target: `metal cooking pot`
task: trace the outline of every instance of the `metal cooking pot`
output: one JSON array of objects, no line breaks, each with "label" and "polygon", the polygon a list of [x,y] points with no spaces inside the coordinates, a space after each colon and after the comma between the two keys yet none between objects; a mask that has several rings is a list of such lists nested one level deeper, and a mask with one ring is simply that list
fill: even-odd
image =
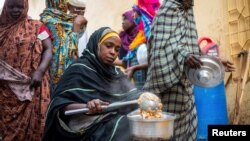
[{"label": "metal cooking pot", "polygon": [[143,119],[140,114],[138,109],[136,111],[129,113],[127,116],[129,120],[129,124],[131,133],[132,136],[139,139],[170,139],[173,137],[174,127],[174,121],[176,117],[174,114],[163,112],[163,117],[158,119]]},{"label": "metal cooking pot", "polygon": [[212,87],[216,86],[222,82],[224,78],[224,69],[223,65],[217,58],[210,56],[201,56],[199,57],[203,64],[200,69],[195,69],[187,67],[185,68],[185,72],[189,80],[195,85],[202,87]]}]

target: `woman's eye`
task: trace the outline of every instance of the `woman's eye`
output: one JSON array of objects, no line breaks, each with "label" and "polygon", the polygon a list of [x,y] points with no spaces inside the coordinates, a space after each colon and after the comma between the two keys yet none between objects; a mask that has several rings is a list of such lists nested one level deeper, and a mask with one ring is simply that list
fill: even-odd
[{"label": "woman's eye", "polygon": [[106,45],[108,48],[112,47],[112,44],[107,43]]},{"label": "woman's eye", "polygon": [[24,6],[18,6],[19,9],[24,9]]},{"label": "woman's eye", "polygon": [[115,48],[115,51],[118,52],[119,52],[120,48]]},{"label": "woman's eye", "polygon": [[8,6],[9,9],[13,9],[15,7],[13,6]]}]

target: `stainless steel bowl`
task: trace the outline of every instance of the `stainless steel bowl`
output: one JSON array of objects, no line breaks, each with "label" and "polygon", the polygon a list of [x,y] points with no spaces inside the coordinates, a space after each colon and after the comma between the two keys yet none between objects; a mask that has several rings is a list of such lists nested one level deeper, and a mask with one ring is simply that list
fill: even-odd
[{"label": "stainless steel bowl", "polygon": [[163,112],[163,117],[158,119],[143,119],[139,113],[139,110],[137,110],[127,115],[128,119],[129,119],[129,123],[131,134],[133,137],[143,139],[170,139],[173,137],[174,127],[174,121],[176,117],[174,114]]},{"label": "stainless steel bowl", "polygon": [[224,77],[224,69],[223,65],[217,58],[210,56],[201,56],[198,58],[200,58],[203,63],[203,64],[200,69],[195,69],[187,67],[185,71],[188,78],[193,84],[202,87],[213,87],[219,84],[223,81]]}]

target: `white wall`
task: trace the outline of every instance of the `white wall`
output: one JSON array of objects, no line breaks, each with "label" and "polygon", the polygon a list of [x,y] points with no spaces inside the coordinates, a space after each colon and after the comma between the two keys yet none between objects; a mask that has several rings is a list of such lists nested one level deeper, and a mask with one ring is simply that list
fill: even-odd
[{"label": "white wall", "polygon": [[1,13],[3,5],[5,0],[0,0],[0,13]]},{"label": "white wall", "polygon": [[[119,31],[121,28],[121,19],[122,21],[121,15],[123,12],[131,8],[134,2],[134,0],[88,0],[87,3],[86,11],[85,15],[88,20],[88,25],[87,29],[89,33],[91,33],[98,28],[104,26],[108,26],[114,29]],[[39,15],[45,7],[45,0],[30,0],[30,7],[29,14],[32,18],[39,19]]]},{"label": "white wall", "polygon": [[[227,5],[226,0],[222,0],[219,2],[216,0],[205,1],[201,0],[195,0],[195,5],[194,9],[197,26],[199,37],[204,35],[212,37],[216,42],[225,47],[227,43],[225,43],[227,35],[225,34],[228,30],[227,24],[223,21],[227,21],[225,13],[227,11],[223,5]],[[88,0],[87,3],[86,16],[89,22],[88,25],[88,29],[91,33],[96,29],[102,26],[109,26],[117,30],[121,30],[121,14],[126,10],[130,9],[134,3],[135,0]],[[39,19],[39,15],[45,7],[45,0],[29,0],[30,5],[29,12],[30,16],[35,19]],[[4,0],[0,0],[0,8],[2,4],[3,4]]]},{"label": "white wall", "polygon": [[2,7],[4,3],[4,0],[0,0],[0,7]]}]

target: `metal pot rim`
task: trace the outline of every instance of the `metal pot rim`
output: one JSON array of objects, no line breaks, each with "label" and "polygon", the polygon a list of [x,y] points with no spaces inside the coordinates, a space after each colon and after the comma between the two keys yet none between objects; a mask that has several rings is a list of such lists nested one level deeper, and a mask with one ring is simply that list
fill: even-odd
[{"label": "metal pot rim", "polygon": [[152,119],[134,118],[140,116],[139,110],[135,110],[137,111],[132,112],[127,115],[128,119],[132,121],[143,122],[153,122],[151,123],[157,122],[161,122],[172,121],[176,119],[176,115],[172,113],[165,112],[161,112],[163,113],[163,117],[162,118]]}]

